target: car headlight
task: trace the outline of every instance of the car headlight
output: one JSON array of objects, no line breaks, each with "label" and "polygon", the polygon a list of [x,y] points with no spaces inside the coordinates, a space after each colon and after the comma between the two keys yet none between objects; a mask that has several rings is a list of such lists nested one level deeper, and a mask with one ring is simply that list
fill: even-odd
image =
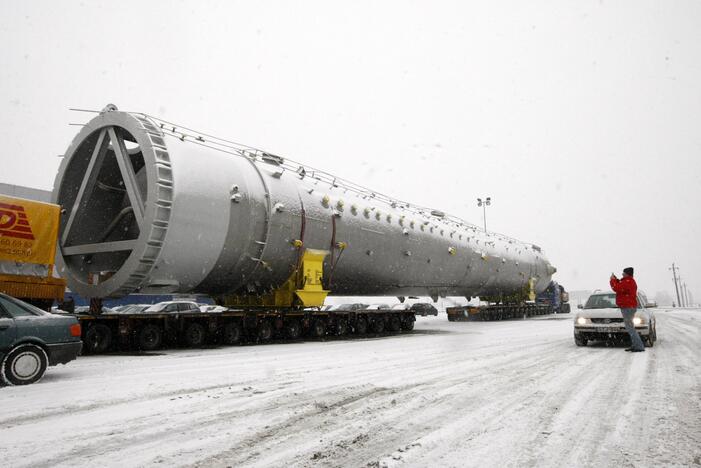
[{"label": "car headlight", "polygon": [[587,318],[583,317],[578,317],[577,320],[577,324],[582,325],[583,325],[587,324],[588,320]]},{"label": "car headlight", "polygon": [[640,325],[644,323],[644,319],[640,317],[636,316],[633,319],[633,324],[636,326]]}]

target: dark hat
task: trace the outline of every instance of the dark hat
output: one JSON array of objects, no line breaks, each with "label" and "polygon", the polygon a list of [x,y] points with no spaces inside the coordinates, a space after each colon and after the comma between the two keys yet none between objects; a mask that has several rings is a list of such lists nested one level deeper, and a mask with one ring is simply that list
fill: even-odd
[{"label": "dark hat", "polygon": [[626,267],[628,268],[624,268],[623,273],[627,274],[631,276],[635,275],[634,274],[634,270],[633,267]]}]

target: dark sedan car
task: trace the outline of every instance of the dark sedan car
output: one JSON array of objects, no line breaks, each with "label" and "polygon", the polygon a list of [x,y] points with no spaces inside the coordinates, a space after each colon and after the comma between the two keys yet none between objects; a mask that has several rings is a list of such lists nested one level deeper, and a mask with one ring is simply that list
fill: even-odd
[{"label": "dark sedan car", "polygon": [[76,358],[82,347],[80,325],[75,317],[49,313],[24,302],[0,293],[0,383],[12,385],[24,385],[36,382],[42,378],[48,366],[67,363]]},{"label": "dark sedan car", "polygon": [[425,316],[427,315],[431,315],[438,316],[438,310],[432,304],[428,303],[416,303],[411,306],[410,310],[412,311],[417,315]]}]

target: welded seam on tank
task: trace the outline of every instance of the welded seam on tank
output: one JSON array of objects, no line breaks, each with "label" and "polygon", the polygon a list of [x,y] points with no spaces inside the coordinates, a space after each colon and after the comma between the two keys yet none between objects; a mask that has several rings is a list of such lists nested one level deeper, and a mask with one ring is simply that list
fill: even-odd
[{"label": "welded seam on tank", "polygon": [[248,158],[246,158],[253,167],[260,180],[265,192],[266,204],[265,233],[262,241],[263,243],[259,250],[258,259],[253,258],[251,259],[257,262],[251,273],[252,277],[264,262],[263,260],[269,239],[272,222],[272,195],[269,186],[266,182],[262,172],[255,162]]}]

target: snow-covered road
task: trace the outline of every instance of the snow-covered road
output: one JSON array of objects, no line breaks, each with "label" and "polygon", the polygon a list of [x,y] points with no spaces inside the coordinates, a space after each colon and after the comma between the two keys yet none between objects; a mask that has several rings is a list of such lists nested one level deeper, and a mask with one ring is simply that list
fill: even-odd
[{"label": "snow-covered road", "polygon": [[542,317],[525,321],[450,323],[443,317],[419,319],[415,332],[402,336],[195,350],[179,350],[140,356],[119,355],[83,357],[71,364],[50,369],[44,379],[34,386],[0,389],[0,466],[13,466],[375,466],[687,466],[701,463],[701,311],[657,310],[659,342],[645,353],[625,353],[622,347],[591,346],[577,349],[572,340],[572,316]]}]

